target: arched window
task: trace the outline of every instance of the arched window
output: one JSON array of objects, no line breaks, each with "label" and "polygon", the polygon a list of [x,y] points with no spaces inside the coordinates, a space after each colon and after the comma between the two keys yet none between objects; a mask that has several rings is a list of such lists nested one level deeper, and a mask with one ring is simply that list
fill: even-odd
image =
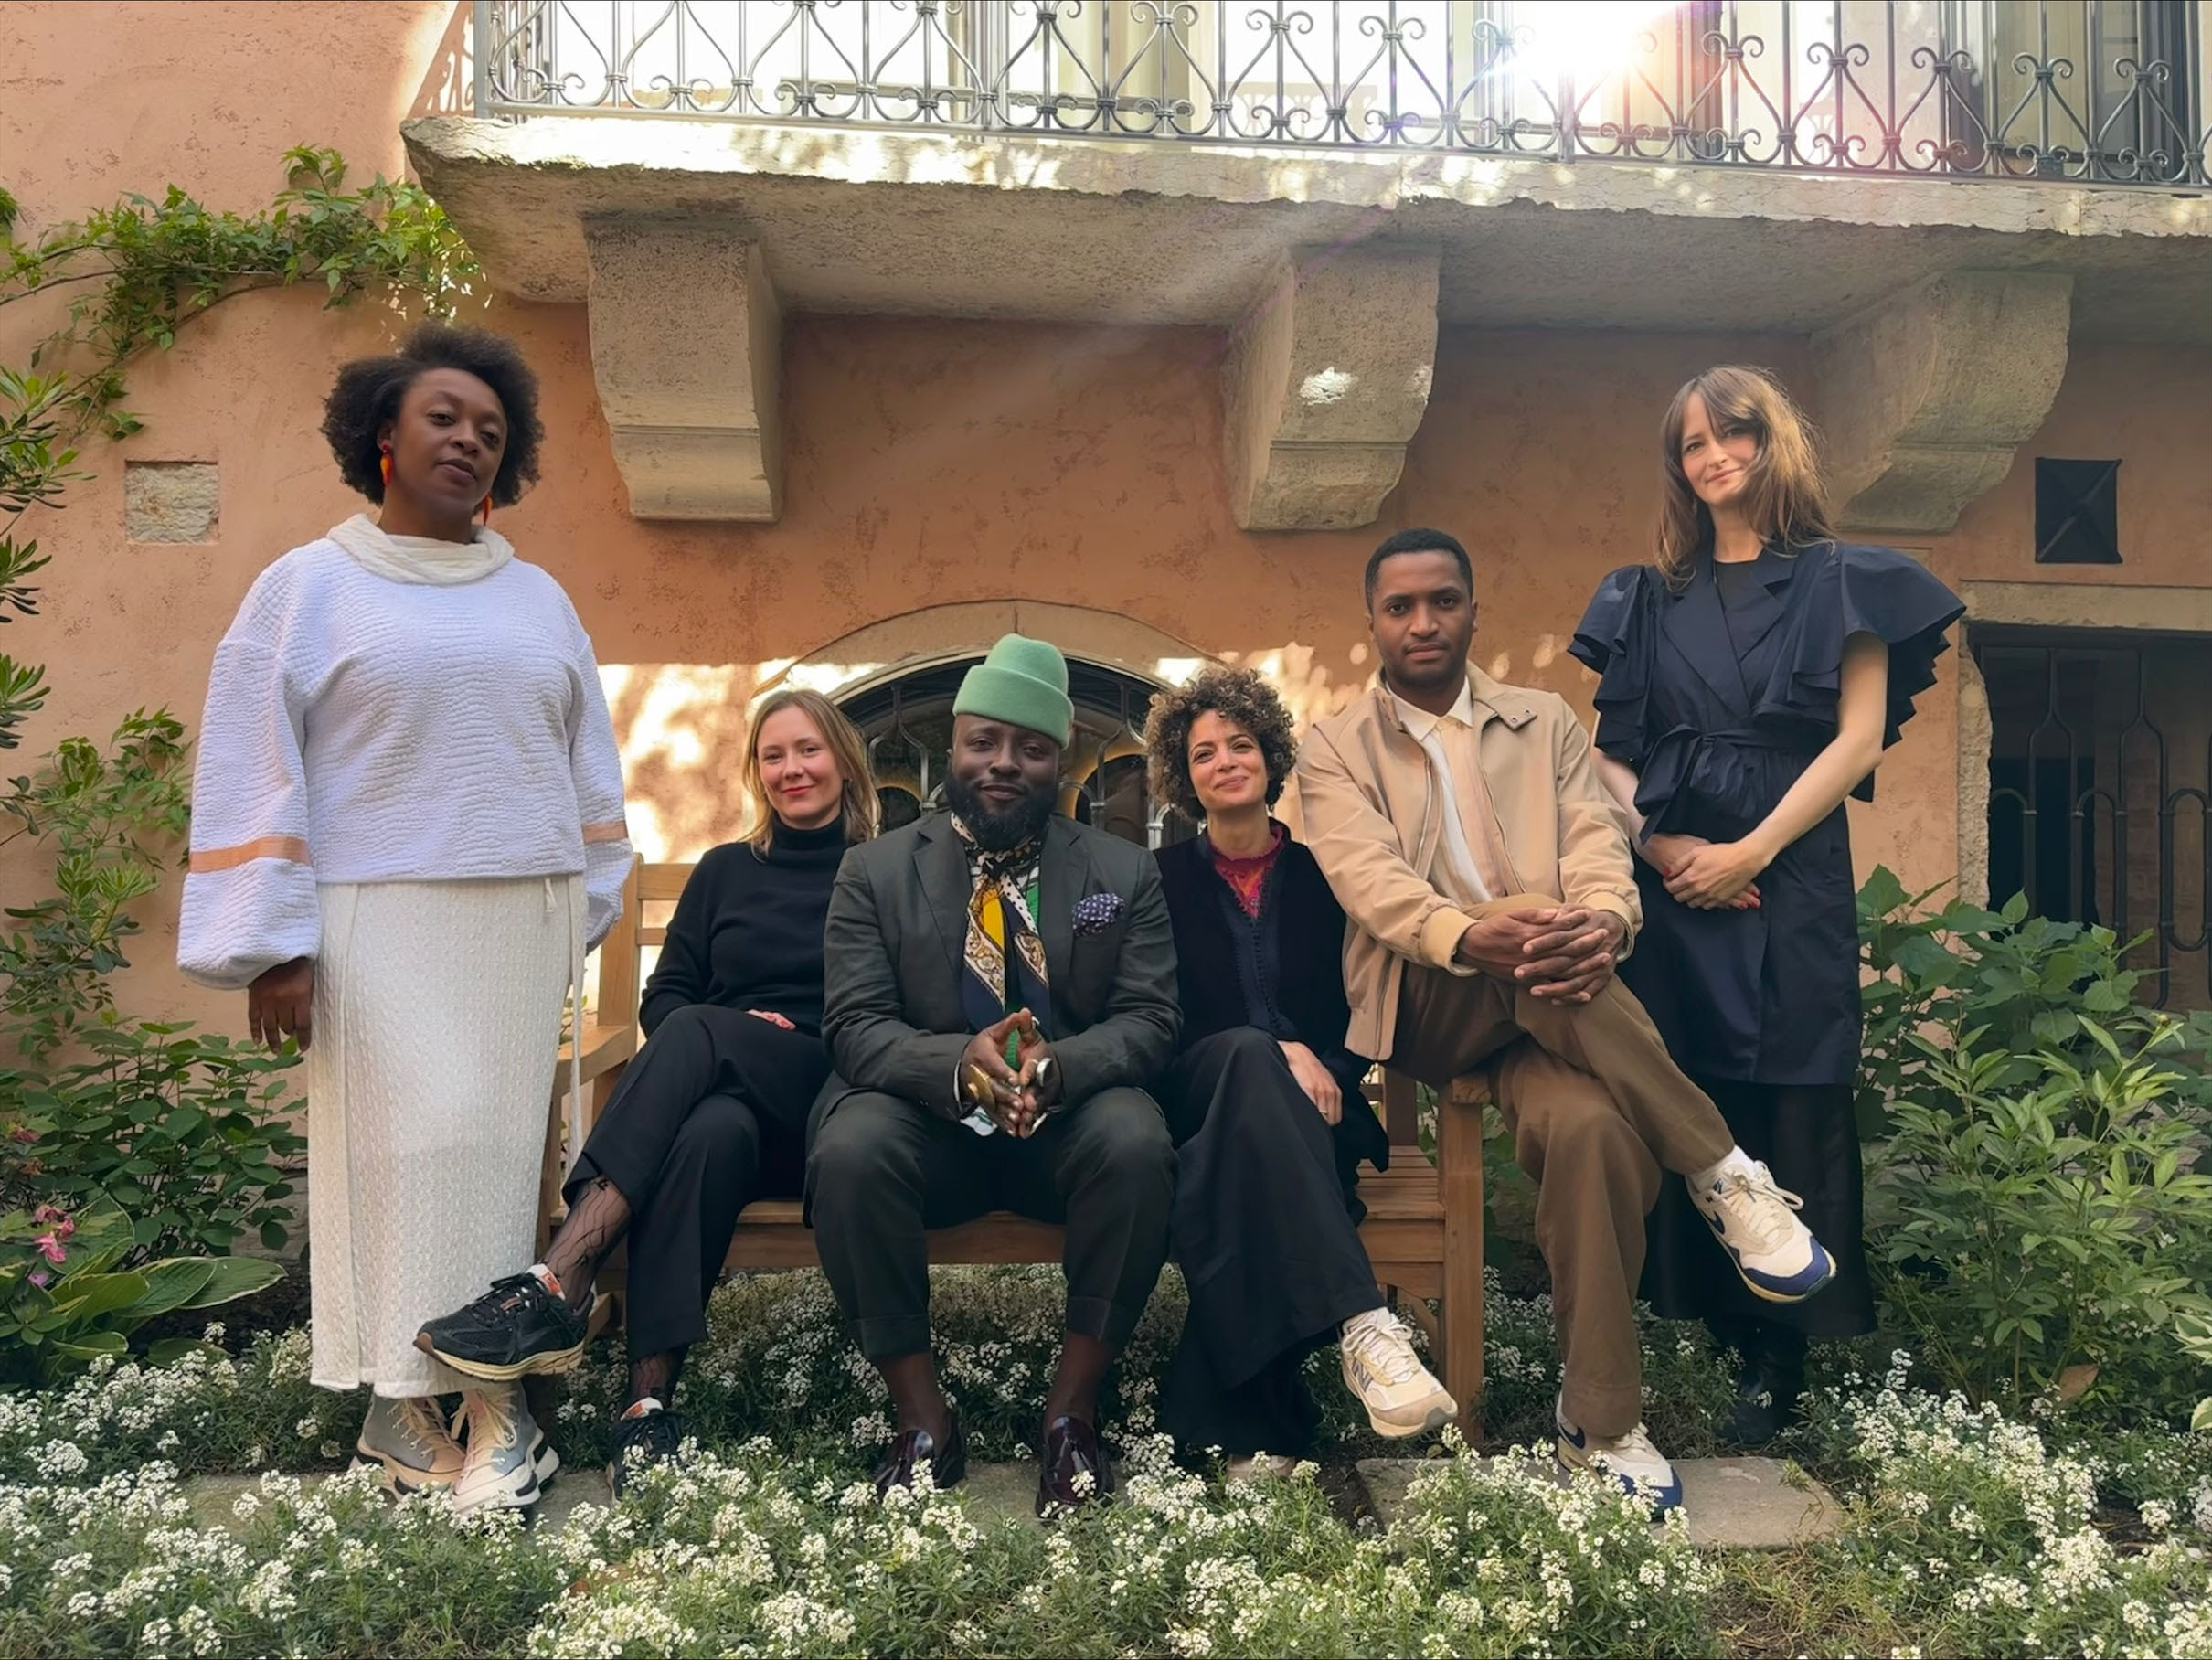
[{"label": "arched window", "polygon": [[[1196,827],[1169,806],[1153,802],[1147,782],[1141,728],[1157,684],[1123,671],[1071,658],[1069,664],[1075,730],[1063,758],[1060,812],[1142,846],[1154,848],[1187,838]],[[953,700],[966,671],[983,659],[974,655],[897,671],[838,696],[836,701],[866,739],[887,830],[912,822],[925,811],[942,805],[942,785],[950,750]]]}]

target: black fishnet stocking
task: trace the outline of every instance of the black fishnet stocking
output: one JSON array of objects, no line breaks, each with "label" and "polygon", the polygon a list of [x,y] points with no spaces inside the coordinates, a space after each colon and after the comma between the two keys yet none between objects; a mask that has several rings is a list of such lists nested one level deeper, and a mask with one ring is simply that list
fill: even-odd
[{"label": "black fishnet stocking", "polygon": [[633,1404],[649,1397],[661,1402],[664,1407],[672,1407],[674,1391],[681,1372],[686,1350],[679,1347],[633,1358],[630,1363],[628,1403]]},{"label": "black fishnet stocking", "polygon": [[571,1309],[580,1310],[589,1303],[600,1266],[626,1231],[632,1218],[631,1206],[611,1180],[601,1176],[590,1182],[577,1197],[547,1252],[546,1265],[560,1282],[563,1296]]}]

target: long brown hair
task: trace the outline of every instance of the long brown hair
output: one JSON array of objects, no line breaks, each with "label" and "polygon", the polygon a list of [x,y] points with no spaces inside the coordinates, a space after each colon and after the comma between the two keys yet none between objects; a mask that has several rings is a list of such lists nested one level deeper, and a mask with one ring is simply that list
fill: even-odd
[{"label": "long brown hair", "polygon": [[787,708],[797,708],[812,721],[835,759],[842,779],[842,808],[848,842],[857,843],[873,837],[878,828],[879,804],[864,741],[851,722],[823,694],[808,688],[789,688],[772,693],[755,709],[747,740],[741,780],[750,823],[745,840],[760,854],[770,847],[776,820],[760,771],[758,752],[760,735],[769,718]]},{"label": "long brown hair", "polygon": [[1715,532],[1709,509],[1697,497],[1683,469],[1681,445],[1687,403],[1694,397],[1702,399],[1716,439],[1733,427],[1749,431],[1756,440],[1757,452],[1747,472],[1742,497],[1746,516],[1763,541],[1779,540],[1786,553],[1833,537],[1832,513],[1818,461],[1814,431],[1805,416],[1770,372],[1749,366],[1719,366],[1693,378],[1675,393],[1664,419],[1662,431],[1662,491],[1655,532],[1654,562],[1672,588],[1679,589],[1689,580],[1697,553],[1711,544]]}]

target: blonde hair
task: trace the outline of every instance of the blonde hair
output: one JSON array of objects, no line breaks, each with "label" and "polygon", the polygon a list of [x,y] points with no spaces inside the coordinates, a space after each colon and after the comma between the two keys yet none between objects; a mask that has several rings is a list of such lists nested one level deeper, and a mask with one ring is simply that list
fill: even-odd
[{"label": "blonde hair", "polygon": [[812,721],[835,760],[841,776],[841,804],[848,842],[857,843],[871,838],[878,828],[879,804],[863,739],[848,718],[821,693],[811,689],[794,688],[774,692],[755,709],[747,740],[741,777],[750,826],[744,839],[758,853],[765,853],[771,844],[777,821],[761,775],[758,752],[760,735],[770,718],[787,708],[797,708]]},{"label": "blonde hair", "polygon": [[1763,541],[1779,539],[1786,553],[1833,537],[1832,514],[1817,458],[1815,431],[1779,382],[1763,368],[1721,365],[1695,377],[1676,392],[1664,418],[1662,431],[1662,490],[1654,538],[1654,562],[1671,587],[1680,589],[1689,580],[1697,553],[1711,544],[1715,534],[1710,511],[1692,489],[1682,464],[1681,445],[1687,403],[1694,397],[1702,400],[1715,438],[1738,426],[1752,433],[1758,449],[1747,472],[1742,496],[1745,516]]}]

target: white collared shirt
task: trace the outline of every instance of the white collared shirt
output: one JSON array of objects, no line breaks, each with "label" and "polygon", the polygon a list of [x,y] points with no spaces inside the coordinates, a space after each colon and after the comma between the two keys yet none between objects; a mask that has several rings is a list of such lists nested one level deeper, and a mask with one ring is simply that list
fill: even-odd
[{"label": "white collared shirt", "polygon": [[1445,800],[1441,838],[1433,869],[1425,873],[1447,898],[1465,907],[1484,903],[1493,897],[1483,879],[1467,836],[1461,806],[1462,790],[1438,731],[1446,721],[1455,721],[1472,732],[1475,724],[1470,684],[1462,683],[1458,699],[1445,715],[1439,716],[1415,707],[1392,691],[1392,698],[1403,726],[1422,748],[1441,783]]}]

